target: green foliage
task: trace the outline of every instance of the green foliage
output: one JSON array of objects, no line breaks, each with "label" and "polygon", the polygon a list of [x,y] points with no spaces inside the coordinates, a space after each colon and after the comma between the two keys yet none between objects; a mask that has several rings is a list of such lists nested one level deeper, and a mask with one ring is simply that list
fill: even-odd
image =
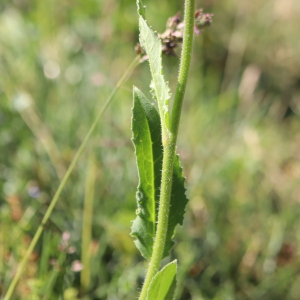
[{"label": "green foliage", "polygon": [[174,298],[174,294],[176,286],[177,263],[176,259],[175,261],[172,262],[168,264],[154,276],[150,284],[147,295],[147,299],[145,300],[173,300]]},{"label": "green foliage", "polygon": [[[250,1],[230,0],[197,2],[207,11],[215,14],[214,25],[195,41],[186,101],[182,118],[178,149],[186,173],[190,200],[183,227],[176,229],[176,245],[171,253],[179,259],[176,300],[220,299],[259,300],[300,300],[299,254],[300,209],[299,200],[299,130],[300,126],[299,75],[299,17],[300,2],[296,0],[256,0]],[[69,165],[92,120],[117,81],[133,59],[138,30],[134,0],[42,1],[4,1],[0,5],[0,206],[0,278],[0,293],[5,293],[19,263],[47,208],[59,181],[43,144],[47,131],[56,143],[61,157],[57,169]],[[129,234],[130,220],[134,219],[137,174],[130,136],[130,110],[132,106],[132,86],[136,84],[142,91],[147,91],[149,76],[147,63],[141,65],[117,95],[115,101],[98,126],[90,144],[72,174],[69,182],[46,227],[47,239],[41,239],[13,296],[13,300],[26,300],[39,293],[38,299],[42,299],[46,293],[51,300],[63,299],[64,291],[74,288],[80,290],[80,273],[71,268],[73,261],[80,260],[83,203],[86,177],[90,175],[87,168],[89,155],[96,155],[97,169],[93,215],[91,257],[91,288],[81,297],[88,300],[112,298],[126,300],[136,299],[146,265]],[[159,32],[163,31],[167,19],[182,8],[183,1],[147,0],[147,19]],[[172,87],[177,74],[178,58],[163,56],[164,72]],[[31,110],[18,110],[24,92],[31,97],[33,106],[45,127],[35,123],[35,116]],[[60,75],[54,79],[46,78],[43,69],[49,59],[60,65]],[[62,253],[59,247],[63,231],[70,232],[70,245],[75,253]],[[31,190],[39,190],[33,199]],[[283,117],[288,109],[288,117]]]},{"label": "green foliage", "polygon": [[146,15],[145,17],[145,7],[142,1],[143,0],[137,0],[137,7],[138,13],[141,17],[145,19]]},{"label": "green foliage", "polygon": [[138,239],[135,242],[142,255],[149,260],[152,254],[153,240],[155,235],[157,218],[159,194],[159,190],[161,179],[162,156],[161,133],[160,121],[159,116],[155,108],[137,88],[134,88],[133,96],[134,100],[132,123],[133,140],[139,173],[139,184],[137,194],[137,202],[138,204],[137,217],[132,225],[132,235]]},{"label": "green foliage", "polygon": [[[160,115],[162,160],[161,171],[155,174],[153,178],[161,176],[159,190],[159,198],[158,213],[155,214],[157,201],[154,197],[156,196],[155,189],[151,199],[146,202],[143,198],[143,188],[138,191],[138,217],[143,216],[144,222],[140,222],[135,229],[143,239],[144,247],[147,243],[147,237],[150,243],[147,247],[151,246],[151,254],[147,272],[143,285],[139,299],[146,300],[147,296],[147,292],[151,291],[151,281],[155,276],[160,267],[162,259],[166,256],[173,245],[172,238],[177,223],[182,224],[185,208],[187,201],[185,195],[184,180],[180,166],[178,157],[176,157],[176,146],[180,117],[186,84],[188,79],[190,65],[193,40],[195,7],[195,0],[186,0],[184,12],[184,34],[179,73],[172,112],[171,127],[169,125],[169,113],[168,109],[170,94],[168,85],[165,81],[163,76],[162,59],[162,44],[158,37],[148,26],[143,16],[139,15],[140,43],[146,52],[149,62],[152,79],[150,86],[154,97],[157,101]],[[152,212],[158,218],[150,219],[150,232],[148,229],[147,211],[145,215],[144,207],[147,207],[150,200]],[[139,172],[150,172],[152,180],[153,174],[158,171],[154,166],[155,159],[152,155],[149,160],[153,159],[152,165],[152,170],[144,170],[144,163],[138,166]],[[148,178],[143,182],[139,186],[154,185],[153,180],[149,182]],[[141,129],[142,134],[137,134],[138,138],[143,137],[144,131],[150,131],[149,126]],[[140,159],[140,152],[136,152],[138,164]],[[141,4],[138,0],[137,5],[139,14]],[[137,117],[133,116],[133,123],[138,122]],[[147,147],[151,150],[151,144],[148,139]],[[149,239],[153,233],[153,227],[155,234],[152,239]],[[153,226],[153,220],[157,223],[157,226]],[[146,116],[149,109],[144,109]],[[160,137],[158,132],[154,138]],[[143,160],[148,159],[144,155]],[[142,143],[142,138],[138,141]]]},{"label": "green foliage", "polygon": [[[144,257],[149,260],[151,256],[156,228],[158,213],[158,203],[160,191],[162,160],[163,150],[161,136],[161,125],[158,113],[156,109],[139,89],[134,88],[133,95],[134,104],[133,109],[132,125],[133,139],[139,174],[139,184],[137,194],[137,204],[138,202],[137,216],[132,225],[132,236],[136,237],[136,245]],[[163,256],[167,256],[174,243],[172,239],[176,225],[182,223],[186,205],[188,201],[185,195],[184,179],[180,165],[178,156],[176,156],[173,174],[170,214],[168,225],[166,244]]]},{"label": "green foliage", "polygon": [[[163,123],[163,126],[168,126],[168,104],[170,97],[170,93],[168,85],[164,80],[162,64],[162,47],[161,42],[157,35],[148,25],[144,18],[144,13],[139,15],[140,42],[147,54],[149,62],[152,79],[151,85],[150,85],[154,98],[157,100],[161,119]],[[140,13],[141,5],[138,0],[137,3],[138,9],[138,13]]]},{"label": "green foliage", "polygon": [[173,247],[174,243],[172,240],[174,233],[175,228],[178,224],[183,226],[183,222],[185,211],[186,206],[188,202],[188,198],[186,197],[185,180],[180,163],[179,156],[175,155],[174,161],[172,181],[172,185],[170,205],[170,212],[168,222],[168,227],[165,247],[164,256],[168,255],[171,248]]}]

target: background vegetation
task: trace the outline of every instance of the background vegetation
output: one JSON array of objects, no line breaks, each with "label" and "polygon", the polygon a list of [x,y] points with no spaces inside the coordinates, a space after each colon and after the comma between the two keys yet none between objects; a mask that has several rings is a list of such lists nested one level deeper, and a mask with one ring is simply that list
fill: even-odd
[{"label": "background vegetation", "polygon": [[[178,151],[181,155],[190,199],[184,226],[177,229],[176,244],[169,259],[178,258],[180,264],[177,300],[233,299],[298,300],[300,293],[299,231],[300,227],[300,119],[300,49],[299,28],[300,4],[298,0],[226,1],[203,0],[196,5],[214,14],[213,26],[195,40],[193,59],[180,133]],[[134,47],[138,39],[138,21],[134,0],[43,1],[35,0],[1,0],[0,5],[0,178],[0,297],[4,295],[20,261],[65,171],[97,112],[116,83],[134,57]],[[146,266],[129,235],[131,221],[135,216],[135,193],[138,180],[130,129],[133,84],[147,91],[150,78],[148,67],[145,63],[138,67],[110,106],[71,178],[53,214],[17,288],[14,299],[60,299],[71,300],[134,299],[141,284]],[[147,0],[147,19],[158,32],[164,31],[166,20],[183,8],[183,1]],[[173,89],[179,60],[175,57],[164,57],[166,76]],[[81,271],[85,258],[92,262]],[[90,229],[88,221],[92,221],[91,244],[89,240]]]}]

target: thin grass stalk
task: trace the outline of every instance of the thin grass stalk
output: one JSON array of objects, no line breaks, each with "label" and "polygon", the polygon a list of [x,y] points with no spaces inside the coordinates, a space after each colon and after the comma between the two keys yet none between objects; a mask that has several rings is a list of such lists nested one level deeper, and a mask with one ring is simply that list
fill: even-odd
[{"label": "thin grass stalk", "polygon": [[83,265],[83,270],[82,268],[80,280],[81,282],[81,287],[84,292],[88,289],[90,285],[91,271],[91,251],[92,231],[93,211],[94,199],[95,185],[97,173],[97,165],[94,157],[93,156],[89,158],[87,175],[86,182],[84,203],[83,214],[82,237],[81,239],[82,243],[81,252],[81,261]]},{"label": "thin grass stalk", "polygon": [[4,298],[4,300],[10,300],[12,296],[16,286],[24,270],[29,258],[37,243],[43,231],[46,224],[49,219],[54,208],[67,182],[87,144],[102,116],[112,101],[115,95],[119,89],[126,80],[131,73],[139,63],[139,57],[136,57],[132,62],[123,75],[113,90],[96,117],[78,150],[77,151],[58,188],[37,230],[25,254],[20,263],[16,273],[12,281]]}]

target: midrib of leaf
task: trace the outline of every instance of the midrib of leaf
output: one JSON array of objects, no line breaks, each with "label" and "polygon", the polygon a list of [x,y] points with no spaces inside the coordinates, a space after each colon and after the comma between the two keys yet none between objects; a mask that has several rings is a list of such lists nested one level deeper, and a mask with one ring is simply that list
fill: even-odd
[{"label": "midrib of leaf", "polygon": [[[152,145],[151,150],[151,154],[153,163],[152,166],[151,171],[152,169],[152,175],[153,183],[152,181],[153,186],[152,191],[152,200],[153,198],[152,205],[152,216],[153,228],[153,232],[155,235],[156,227],[156,200],[155,202],[156,198],[155,191],[156,191],[155,187],[155,162],[156,160],[154,158],[153,147]],[[152,140],[149,123],[147,123],[149,133],[151,141],[152,141]],[[153,146],[153,142],[152,143]]]},{"label": "midrib of leaf", "polygon": [[[155,169],[154,171],[155,166],[154,161],[155,163],[154,156],[153,147],[150,147],[150,149],[152,160],[153,161],[151,169],[152,173],[151,176],[151,180],[150,184],[152,185],[152,197],[153,201],[151,201],[152,211],[151,218],[151,220],[153,224],[153,229],[152,227],[153,233],[154,234],[155,234],[155,230],[156,214],[155,195]],[[148,134],[149,139],[152,141],[152,138],[150,130],[149,122],[147,122]],[[145,157],[145,159],[146,159],[148,160],[149,159]],[[152,143],[153,145],[153,142]]]},{"label": "midrib of leaf", "polygon": [[133,136],[133,141],[135,149],[139,174],[139,183],[137,196],[138,204],[137,218],[133,221],[132,228],[132,235],[138,239],[134,242],[145,258],[150,259],[152,251],[153,241],[156,229],[157,211],[159,193],[159,189],[161,178],[161,167],[162,153],[161,136],[159,116],[154,106],[150,103],[142,92],[138,89],[134,87],[134,100],[132,126]]}]

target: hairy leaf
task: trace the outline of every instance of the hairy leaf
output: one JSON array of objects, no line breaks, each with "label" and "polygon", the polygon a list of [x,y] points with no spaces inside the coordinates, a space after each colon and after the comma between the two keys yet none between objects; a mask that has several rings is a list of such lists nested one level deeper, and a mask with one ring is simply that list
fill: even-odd
[{"label": "hairy leaf", "polygon": [[152,76],[151,89],[153,89],[153,93],[156,100],[157,100],[161,118],[168,125],[168,104],[170,97],[170,90],[168,85],[164,80],[162,64],[162,47],[161,42],[159,38],[155,32],[148,26],[144,18],[145,12],[140,8],[142,7],[141,0],[137,0],[137,4],[139,16],[140,43],[146,52],[148,56],[151,74]]},{"label": "hairy leaf", "polygon": [[137,0],[137,4],[138,14],[141,15],[145,20],[145,7],[142,1],[143,0]]},{"label": "hairy leaf", "polygon": [[146,300],[173,300],[174,298],[174,294],[176,286],[176,282],[177,264],[176,260],[167,265],[153,277],[149,287]]},{"label": "hairy leaf", "polygon": [[172,239],[175,233],[175,228],[177,224],[182,225],[183,223],[185,208],[188,202],[188,199],[185,194],[186,193],[185,184],[185,177],[183,176],[182,169],[180,163],[179,157],[177,154],[175,157],[173,170],[172,183],[171,197],[170,202],[170,210],[168,223],[168,227],[165,246],[164,251],[164,257],[168,256],[170,251],[174,244]]},{"label": "hairy leaf", "polygon": [[152,253],[153,241],[156,229],[156,225],[158,205],[160,181],[161,177],[162,155],[160,120],[155,108],[137,88],[134,88],[133,94],[134,100],[132,123],[133,140],[135,147],[135,151],[139,175],[139,184],[136,196],[138,205],[137,216],[132,225],[132,235],[138,239],[135,242],[137,247],[146,259],[150,259]]},{"label": "hairy leaf", "polygon": [[[137,217],[133,222],[131,236],[136,237],[135,244],[145,258],[149,260],[151,258],[157,222],[159,200],[163,150],[161,136],[161,127],[159,115],[154,105],[150,103],[140,90],[134,87],[133,96],[134,100],[132,124],[133,139],[139,175],[139,184],[137,194]],[[184,179],[180,165],[178,156],[176,156],[174,163],[172,190],[171,192],[170,211],[166,241],[164,252],[164,257],[167,256],[174,243],[172,239],[176,225],[178,224],[182,225],[185,208],[188,200],[185,195]]]}]

